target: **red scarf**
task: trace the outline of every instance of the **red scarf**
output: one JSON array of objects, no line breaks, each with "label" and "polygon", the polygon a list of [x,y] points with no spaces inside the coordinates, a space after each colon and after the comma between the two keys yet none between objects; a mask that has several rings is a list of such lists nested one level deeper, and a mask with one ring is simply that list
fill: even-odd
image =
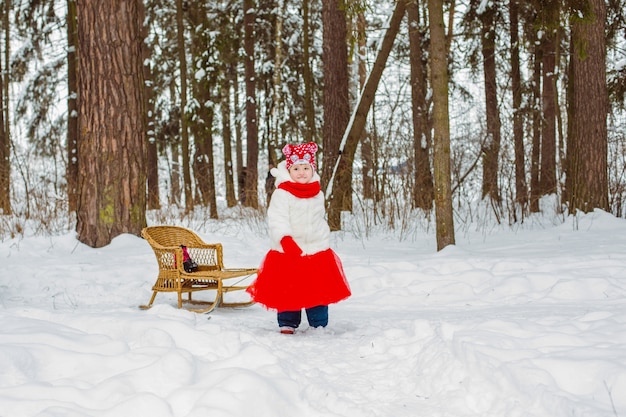
[{"label": "red scarf", "polygon": [[286,191],[299,198],[310,198],[314,197],[319,193],[321,189],[319,181],[303,184],[288,181],[278,184],[278,188],[282,189]]}]

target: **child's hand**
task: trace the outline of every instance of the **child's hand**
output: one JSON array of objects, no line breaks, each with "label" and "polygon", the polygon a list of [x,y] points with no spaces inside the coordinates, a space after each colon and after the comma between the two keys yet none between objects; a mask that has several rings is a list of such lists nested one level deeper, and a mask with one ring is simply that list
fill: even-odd
[{"label": "child's hand", "polygon": [[299,256],[302,254],[302,250],[298,245],[293,239],[291,236],[286,236],[282,238],[280,242],[282,247],[285,254],[296,255],[294,256]]}]

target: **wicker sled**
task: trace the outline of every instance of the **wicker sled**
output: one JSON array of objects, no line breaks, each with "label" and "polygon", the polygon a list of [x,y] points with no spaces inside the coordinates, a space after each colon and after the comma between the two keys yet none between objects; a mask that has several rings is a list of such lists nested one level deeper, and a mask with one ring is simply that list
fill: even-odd
[{"label": "wicker sled", "polygon": [[[183,293],[188,293],[188,299],[184,302],[198,307],[184,307],[189,310],[200,313],[206,313],[212,311],[216,306],[233,307],[252,305],[252,301],[228,303],[224,302],[224,294],[233,291],[245,290],[248,285],[236,285],[241,281],[257,272],[257,268],[224,268],[222,247],[220,243],[208,244],[204,242],[193,231],[177,226],[153,226],[142,229],[142,235],[152,248],[156,256],[159,268],[159,272],[156,282],[152,288],[153,294],[148,304],[139,306],[143,309],[151,308],[158,292],[176,292],[178,297],[178,309],[183,307]],[[186,246],[190,256],[199,265],[195,272],[186,272],[183,266],[183,253],[181,245]],[[215,292],[215,297],[213,301],[201,301],[191,300],[193,292],[211,290]],[[224,280],[242,277],[237,283],[230,285],[224,285]]]}]

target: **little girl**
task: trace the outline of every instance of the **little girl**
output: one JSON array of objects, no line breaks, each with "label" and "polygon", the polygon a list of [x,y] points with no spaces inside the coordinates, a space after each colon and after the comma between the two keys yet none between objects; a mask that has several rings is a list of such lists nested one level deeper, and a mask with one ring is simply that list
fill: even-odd
[{"label": "little girl", "polygon": [[257,279],[247,290],[255,301],[277,311],[278,324],[282,334],[293,334],[301,321],[301,308],[305,309],[310,327],[325,327],[328,322],[328,304],[339,302],[351,295],[339,257],[330,248],[330,230],[325,218],[324,196],[320,188],[319,176],[316,172],[315,157],[318,145],[311,143],[295,145],[288,144],[281,150],[287,159],[270,171],[275,178],[276,188],[272,194],[268,210],[268,220],[271,248],[259,268]]}]

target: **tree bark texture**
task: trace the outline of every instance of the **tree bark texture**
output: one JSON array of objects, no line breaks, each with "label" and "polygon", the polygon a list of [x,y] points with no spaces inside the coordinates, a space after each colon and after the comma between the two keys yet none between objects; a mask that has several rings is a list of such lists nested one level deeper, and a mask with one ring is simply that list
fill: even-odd
[{"label": "tree bark texture", "polygon": [[233,207],[237,205],[237,199],[235,194],[233,162],[232,153],[232,138],[231,115],[230,88],[230,81],[229,77],[225,76],[222,81],[220,92],[221,96],[221,107],[222,133],[224,145],[224,165],[226,197],[227,207]]},{"label": "tree bark texture", "polygon": [[68,46],[67,57],[68,94],[67,105],[67,143],[66,147],[67,151],[67,170],[66,174],[68,201],[68,208],[70,212],[75,212],[77,207],[78,193],[77,185],[78,177],[78,160],[77,156],[78,138],[78,132],[77,73],[76,50],[78,41],[77,37],[76,0],[67,0],[67,6],[68,8],[66,21],[67,23],[67,42]]},{"label": "tree bark texture", "polygon": [[541,47],[537,46],[538,40],[534,39],[535,42],[530,43],[536,46],[533,55],[533,71],[532,96],[534,105],[531,107],[532,119],[532,142],[530,171],[531,175],[530,192],[530,204],[529,206],[530,212],[535,213],[539,212],[539,201],[542,195],[540,185],[540,168],[541,146],[541,113],[537,104],[541,102],[541,73],[542,51]]},{"label": "tree bark texture", "polygon": [[[198,111],[196,122],[192,123],[191,127],[195,140],[195,151],[193,167],[195,180],[199,192],[201,205],[209,207],[209,215],[211,219],[217,219],[218,215],[214,173],[215,173],[213,149],[213,133],[212,126],[214,119],[214,109],[211,107],[202,106]],[[195,98],[198,100],[204,98],[202,92]]]},{"label": "tree bark texture", "polygon": [[245,57],[244,57],[246,101],[245,106],[246,112],[247,154],[245,171],[244,176],[244,198],[243,205],[249,207],[256,209],[258,208],[258,155],[259,151],[258,134],[257,106],[256,97],[256,74],[255,67],[254,46],[255,42],[254,38],[256,14],[254,10],[255,5],[253,0],[243,0],[244,12],[244,43]]},{"label": "tree bark texture", "polygon": [[542,106],[543,114],[541,134],[540,185],[540,195],[546,195],[556,193],[557,189],[556,170],[556,93],[556,75],[557,33],[559,26],[559,1],[555,0],[542,2],[541,18],[544,26],[544,33],[542,41]]},{"label": "tree bark texture", "polygon": [[434,193],[433,178],[431,170],[429,150],[431,145],[431,140],[429,124],[429,115],[426,94],[428,88],[427,83],[424,52],[422,41],[422,30],[420,23],[419,4],[418,0],[408,0],[407,9],[409,25],[411,94],[412,98],[412,112],[414,143],[414,167],[415,181],[413,193],[413,206],[429,212],[433,207]]},{"label": "tree bark texture", "polygon": [[450,163],[450,134],[448,96],[449,88],[446,43],[443,20],[443,0],[428,0],[430,38],[431,36],[430,52],[431,82],[433,93],[433,118],[434,138],[433,161],[434,165],[435,207],[437,246],[437,250],[441,250],[447,246],[455,244],[451,188]]},{"label": "tree bark texture", "polygon": [[[4,57],[0,59],[0,159],[0,214],[7,215],[12,214],[12,210],[10,197],[11,193],[11,184],[10,175],[11,171],[10,162],[10,156],[11,144],[9,116],[8,108],[9,90],[8,88],[9,76],[8,66],[9,62],[9,21],[10,1],[7,0],[3,12],[3,27],[5,30],[5,40]],[[2,59],[4,59],[4,67],[8,69],[2,71]]]},{"label": "tree bark texture", "polygon": [[[332,173],[339,155],[339,150],[342,138],[349,121],[350,111],[348,80],[347,42],[347,25],[345,12],[342,0],[324,0],[322,7],[323,35],[323,66],[324,88],[323,104],[324,108],[322,150],[323,156],[321,173],[322,187],[326,187],[331,179]],[[332,223],[331,228],[341,226]]]},{"label": "tree bark texture", "polygon": [[495,55],[496,51],[495,46],[496,29],[495,24],[496,4],[492,3],[480,16],[481,24],[481,49],[483,60],[483,71],[485,90],[487,137],[483,151],[483,171],[482,198],[489,196],[492,201],[500,202],[500,193],[498,184],[499,164],[499,156],[501,144],[500,118],[497,95],[497,76]]},{"label": "tree bark texture", "polygon": [[570,85],[568,109],[569,116],[567,168],[567,183],[570,213],[574,214],[578,209],[586,213],[598,208],[607,211],[609,207],[608,198],[607,157],[607,126],[608,100],[606,76],[606,58],[605,35],[606,3],[602,0],[590,0],[591,12],[587,17],[572,16],[570,71]]},{"label": "tree bark texture", "polygon": [[181,181],[181,167],[179,162],[180,158],[180,140],[174,140],[170,142],[171,159],[169,171],[170,175],[171,192],[169,199],[170,204],[174,205],[179,206],[181,202],[181,197],[182,193],[180,185]]},{"label": "tree bark texture", "polygon": [[[12,212],[11,208],[10,195],[11,186],[10,177],[10,145],[9,138],[6,131],[6,126],[4,118],[4,106],[5,98],[3,84],[3,77],[0,76],[0,214],[4,215],[8,215]],[[2,72],[2,63],[0,59],[0,75]]]},{"label": "tree bark texture", "polygon": [[113,238],[123,233],[139,235],[146,222],[145,134],[143,100],[142,36],[143,6],[142,1],[103,0],[77,1],[78,31],[78,69],[79,131],[78,154],[79,175],[78,179],[77,234],[80,241],[92,247],[101,247],[110,243]]}]

